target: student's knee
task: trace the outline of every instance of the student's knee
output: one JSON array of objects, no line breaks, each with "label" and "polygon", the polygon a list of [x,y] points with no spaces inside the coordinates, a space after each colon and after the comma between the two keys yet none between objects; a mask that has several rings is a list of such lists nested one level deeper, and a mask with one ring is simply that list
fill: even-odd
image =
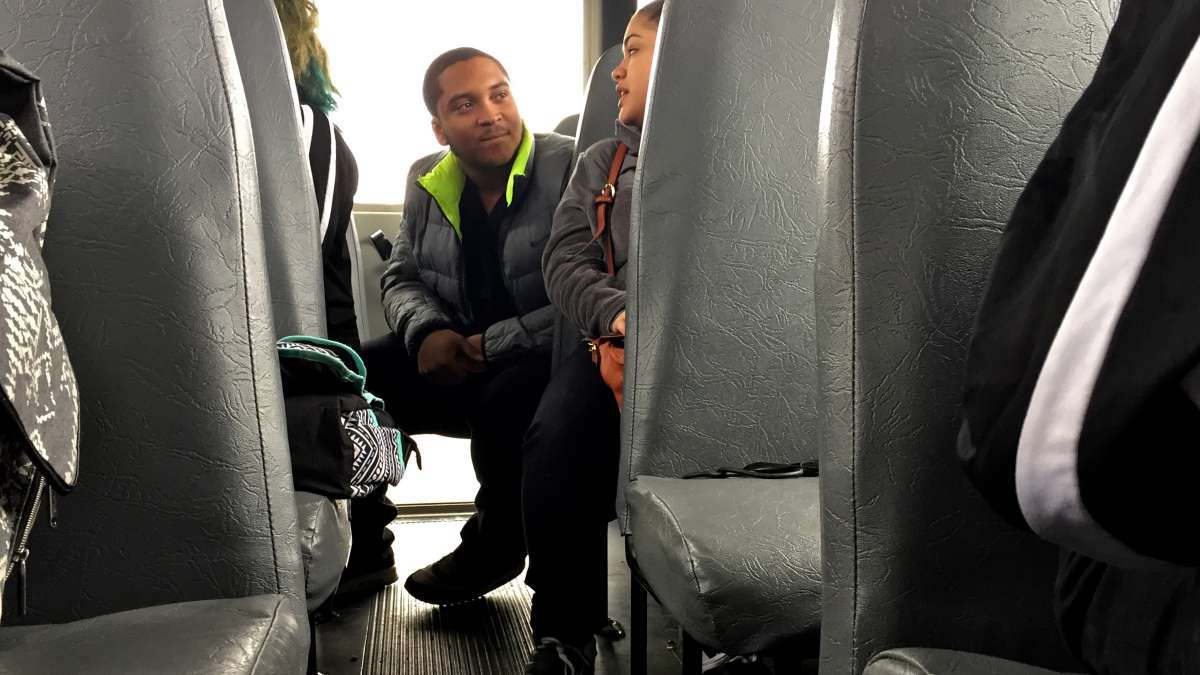
[{"label": "student's knee", "polygon": [[370,374],[372,366],[382,369],[388,369],[389,365],[394,366],[398,363],[404,362],[409,360],[406,346],[402,338],[392,333],[370,340],[363,343],[359,352]]},{"label": "student's knee", "polygon": [[619,437],[619,418],[610,418],[581,398],[548,391],[525,435],[524,452],[526,460],[538,465],[570,463],[589,464],[589,456],[617,449]]},{"label": "student's knee", "polygon": [[537,460],[549,450],[561,448],[570,441],[572,425],[572,412],[557,405],[546,405],[549,401],[543,401],[532,421],[526,433],[523,446],[525,456]]}]

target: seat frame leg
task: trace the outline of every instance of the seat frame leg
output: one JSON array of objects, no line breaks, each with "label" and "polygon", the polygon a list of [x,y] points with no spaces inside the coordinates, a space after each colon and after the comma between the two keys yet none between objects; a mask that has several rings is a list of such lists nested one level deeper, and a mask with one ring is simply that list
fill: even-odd
[{"label": "seat frame leg", "polygon": [[648,675],[648,594],[644,586],[636,578],[631,581],[631,622],[630,631],[631,675]]},{"label": "seat frame leg", "polygon": [[681,628],[682,658],[682,664],[681,671],[682,675],[702,675],[703,656],[702,649],[699,643],[690,636],[687,631]]},{"label": "seat frame leg", "polygon": [[319,675],[318,667],[319,659],[319,651],[318,628],[313,616],[310,614],[308,619],[310,635],[310,642],[307,667],[306,671],[307,675]]}]

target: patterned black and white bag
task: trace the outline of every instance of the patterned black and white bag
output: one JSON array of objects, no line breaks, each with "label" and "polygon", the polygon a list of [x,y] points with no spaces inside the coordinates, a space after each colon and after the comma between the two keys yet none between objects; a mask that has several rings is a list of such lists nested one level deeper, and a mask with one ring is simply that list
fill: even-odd
[{"label": "patterned black and white bag", "polygon": [[47,487],[64,494],[74,486],[78,474],[79,406],[75,376],[52,308],[48,275],[42,256],[55,164],[55,154],[37,78],[0,49],[0,586],[15,572],[19,583],[20,607],[24,607],[24,573],[30,553],[28,539],[42,501],[53,496]]},{"label": "patterned black and white bag", "polygon": [[415,442],[398,427],[384,409],[384,403],[365,389],[366,369],[359,355],[351,348],[338,342],[310,336],[293,336],[279,339],[277,349],[282,374],[295,488],[338,499],[364,496],[382,485],[398,485],[410,460],[415,457],[420,467],[420,456]]}]

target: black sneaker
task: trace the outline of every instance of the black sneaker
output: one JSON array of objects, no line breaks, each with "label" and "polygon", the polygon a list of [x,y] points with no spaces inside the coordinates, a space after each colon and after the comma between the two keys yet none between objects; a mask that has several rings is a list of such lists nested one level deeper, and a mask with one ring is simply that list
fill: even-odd
[{"label": "black sneaker", "polygon": [[594,640],[589,640],[581,646],[565,643],[553,637],[544,637],[533,651],[525,668],[525,675],[595,675],[596,644]]},{"label": "black sneaker", "polygon": [[399,580],[395,565],[371,570],[360,569],[356,570],[349,568],[345,570],[333,597],[336,602],[341,603],[348,602],[374,594]]},{"label": "black sneaker", "polygon": [[405,588],[413,597],[423,602],[436,605],[451,605],[465,603],[477,599],[515,579],[524,569],[524,558],[514,564],[497,569],[475,556],[463,553],[461,547],[436,562],[412,573],[406,581]]}]

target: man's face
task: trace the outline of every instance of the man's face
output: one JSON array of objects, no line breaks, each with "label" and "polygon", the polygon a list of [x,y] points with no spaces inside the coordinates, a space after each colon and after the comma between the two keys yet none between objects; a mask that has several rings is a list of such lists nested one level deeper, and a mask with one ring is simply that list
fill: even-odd
[{"label": "man's face", "polygon": [[640,127],[643,123],[653,56],[657,34],[657,25],[636,16],[630,23],[625,34],[623,46],[623,59],[614,70],[612,74],[619,99],[619,109],[618,118],[625,124]]},{"label": "man's face", "polygon": [[476,57],[455,64],[443,71],[439,78],[441,93],[437,103],[437,115],[432,122],[433,130],[439,142],[450,147],[458,158],[473,166],[481,168],[499,168],[511,162],[521,142],[523,134],[523,124],[506,76],[497,63],[488,58]]}]

